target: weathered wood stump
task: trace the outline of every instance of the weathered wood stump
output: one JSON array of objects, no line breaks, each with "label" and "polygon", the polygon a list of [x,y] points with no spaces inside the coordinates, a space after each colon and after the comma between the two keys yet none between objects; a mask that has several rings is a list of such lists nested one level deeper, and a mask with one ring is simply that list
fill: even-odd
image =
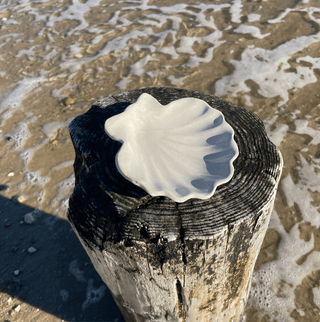
[{"label": "weathered wood stump", "polygon": [[[96,102],[88,112],[75,118],[69,127],[76,154],[74,168],[76,179],[75,188],[70,198],[68,218],[97,271],[109,288],[126,321],[180,321],[188,322],[203,321],[232,322],[239,321],[244,309],[249,291],[253,269],[268,225],[282,168],[281,154],[267,137],[262,121],[251,112],[211,95],[192,91],[168,88],[148,88],[139,90],[122,92]],[[214,195],[207,200],[191,199],[182,203],[177,203],[166,197],[153,197],[121,176],[115,165],[115,155],[122,144],[109,138],[103,129],[106,119],[123,111],[130,104],[134,103],[142,93],[149,93],[163,105],[184,97],[200,98],[223,113],[227,122],[233,127],[240,155],[234,162],[234,176],[229,182],[218,187]]]}]

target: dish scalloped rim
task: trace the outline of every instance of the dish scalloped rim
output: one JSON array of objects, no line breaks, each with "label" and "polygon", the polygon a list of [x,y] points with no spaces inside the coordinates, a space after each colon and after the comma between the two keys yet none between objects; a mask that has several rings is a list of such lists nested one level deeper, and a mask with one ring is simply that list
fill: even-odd
[{"label": "dish scalloped rim", "polygon": [[[109,137],[122,143],[115,160],[117,168],[121,175],[134,184],[142,188],[152,196],[165,196],[177,202],[184,202],[191,198],[206,199],[212,197],[217,187],[231,180],[234,172],[233,162],[240,153],[234,139],[234,132],[231,126],[226,122],[222,113],[202,100],[191,97],[178,99],[166,105],[162,105],[151,95],[145,93],[140,95],[136,102],[130,105],[121,113],[107,119],[105,123],[105,130]],[[218,176],[208,173],[208,164],[215,163],[208,159],[209,154],[203,155],[203,159],[207,172],[195,175],[189,172],[189,179],[181,175],[173,181],[174,171],[168,169],[168,162],[158,163],[158,168],[151,170],[154,166],[150,163],[152,152],[160,158],[160,154],[155,150],[154,146],[158,147],[165,142],[170,142],[168,138],[163,137],[169,133],[178,132],[179,128],[172,128],[175,123],[173,119],[167,120],[171,113],[176,119],[176,123],[186,122],[180,129],[184,127],[191,127],[203,123],[196,135],[201,138],[201,133],[217,131],[217,135],[230,135],[229,144],[223,147],[230,152],[224,166],[229,168],[229,172],[224,174],[220,179],[213,179]],[[203,152],[211,149],[214,155],[222,151],[214,151],[213,147],[220,143],[209,144],[208,140],[214,136],[206,137],[206,145],[199,145],[189,145],[189,150],[203,150],[198,159],[200,160]],[[190,152],[190,156],[179,163],[178,159],[171,156],[171,162],[180,164],[182,168],[186,163],[196,168],[195,164],[188,162],[196,156]],[[194,186],[196,180],[205,182],[211,182],[212,187],[208,189],[199,189]],[[178,183],[180,188],[173,184],[169,184],[169,188],[164,188],[170,180]],[[211,120],[202,116],[206,114],[212,120],[212,127],[206,128]],[[196,165],[203,170],[203,163],[197,161]],[[159,141],[154,141],[152,146],[149,138],[155,138]],[[214,127],[215,121],[220,118],[221,122]],[[186,138],[189,134],[189,139],[193,140],[192,133],[187,133]],[[167,172],[173,172],[170,179]],[[160,173],[168,175],[161,178]],[[190,120],[194,119],[190,124],[186,123]],[[169,153],[166,161],[170,161]],[[186,145],[180,142],[176,145]],[[143,146],[148,146],[145,152]],[[158,131],[157,127],[165,131]],[[190,183],[194,190],[190,190]],[[184,187],[187,181],[188,188]],[[138,153],[142,149],[142,155]],[[172,148],[171,154],[175,153]],[[183,195],[177,191],[184,192]],[[207,163],[204,158],[207,157]],[[216,129],[220,128],[220,132]]]}]

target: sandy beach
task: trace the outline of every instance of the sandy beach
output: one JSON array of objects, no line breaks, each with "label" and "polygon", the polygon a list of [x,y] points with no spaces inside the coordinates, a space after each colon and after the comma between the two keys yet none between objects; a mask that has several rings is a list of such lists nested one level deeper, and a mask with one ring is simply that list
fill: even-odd
[{"label": "sandy beach", "polygon": [[163,86],[189,89],[213,94],[253,111],[263,120],[269,137],[282,153],[284,166],[272,217],[255,269],[244,322],[320,322],[320,48],[320,3],[316,0],[287,1],[267,0],[210,0],[200,1],[178,0],[171,1],[145,0],[73,0],[11,1],[1,0],[0,5],[0,273],[0,321],[7,322],[73,321],[78,322],[124,322],[106,286],[97,274],[66,219],[68,200],[74,186],[73,162],[74,152],[67,127],[73,118],[86,112],[96,100],[121,91],[153,86]]}]

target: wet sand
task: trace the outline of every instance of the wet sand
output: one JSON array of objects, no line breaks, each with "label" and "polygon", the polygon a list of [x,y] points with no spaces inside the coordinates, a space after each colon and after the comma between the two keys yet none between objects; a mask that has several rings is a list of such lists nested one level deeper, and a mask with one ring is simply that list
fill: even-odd
[{"label": "wet sand", "polygon": [[[263,120],[271,140],[279,147],[284,159],[284,167],[272,217],[256,266],[245,322],[320,321],[320,120],[320,5],[315,1],[246,1],[242,0],[226,1],[117,1],[100,0],[77,1],[18,1],[0,2],[0,214],[1,228],[0,239],[1,253],[5,260],[0,263],[0,318],[4,321],[123,321],[106,287],[95,272],[66,220],[68,199],[74,185],[73,165],[74,153],[66,125],[75,117],[87,111],[94,101],[120,91],[152,86],[169,86],[211,93],[253,111]],[[24,215],[33,211],[37,218],[33,224],[23,223]],[[30,247],[38,249],[33,253],[27,252]]]}]

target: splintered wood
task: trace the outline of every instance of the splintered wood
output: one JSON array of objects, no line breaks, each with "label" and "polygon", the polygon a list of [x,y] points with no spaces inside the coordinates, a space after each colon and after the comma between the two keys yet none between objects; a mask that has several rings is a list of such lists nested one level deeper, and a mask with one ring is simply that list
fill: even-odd
[{"label": "splintered wood", "polygon": [[[184,90],[168,88],[146,88],[117,94],[96,102],[88,112],[75,118],[69,127],[76,154],[75,164],[76,186],[70,198],[68,218],[97,271],[107,285],[126,321],[229,322],[240,321],[248,297],[253,269],[269,222],[282,168],[282,158],[280,153],[267,137],[262,121],[257,116],[241,107],[231,104],[212,95]],[[129,105],[135,102],[142,93],[149,93],[163,105],[184,97],[194,97],[202,99],[222,113],[235,132],[234,137],[239,149],[239,156],[233,163],[235,168],[233,178],[227,183],[218,187],[214,195],[206,200],[192,199],[179,204],[165,197],[152,197],[120,175],[114,161],[121,144],[109,138],[104,131],[104,123],[106,119],[121,112]]]}]

